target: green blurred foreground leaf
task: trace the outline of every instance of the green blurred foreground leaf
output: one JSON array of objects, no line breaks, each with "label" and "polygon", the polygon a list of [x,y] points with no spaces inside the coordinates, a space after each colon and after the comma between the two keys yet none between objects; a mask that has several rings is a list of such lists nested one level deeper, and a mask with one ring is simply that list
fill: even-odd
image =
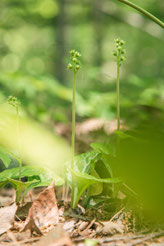
[{"label": "green blurred foreground leaf", "polygon": [[10,166],[11,158],[9,156],[8,152],[6,151],[8,150],[6,150],[0,146],[0,161],[1,159],[6,168],[8,168],[9,164]]},{"label": "green blurred foreground leaf", "polygon": [[[21,149],[18,151],[17,137],[18,139],[16,128],[16,119],[15,112],[11,111],[8,105],[1,108],[0,113],[0,144],[4,146],[11,152],[16,156],[18,156],[18,152],[20,151],[23,163],[37,167],[38,165],[38,169],[44,167],[50,169],[54,173],[59,175],[63,175],[64,165],[65,161],[70,159],[71,155],[71,150],[68,144],[61,138],[57,136],[52,132],[46,129],[40,124],[37,123],[30,118],[20,116],[19,122],[20,122],[20,143]],[[9,163],[9,159],[4,159],[5,155],[2,156],[6,164],[4,165],[7,167]]]}]

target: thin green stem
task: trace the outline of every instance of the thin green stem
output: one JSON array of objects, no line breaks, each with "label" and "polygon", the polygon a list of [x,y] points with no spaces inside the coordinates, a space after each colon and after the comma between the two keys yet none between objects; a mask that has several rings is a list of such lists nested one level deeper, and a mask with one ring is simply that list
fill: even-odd
[{"label": "thin green stem", "polygon": [[119,59],[120,59],[118,55],[117,60],[117,85],[116,83],[117,89],[117,129],[119,132],[120,128],[120,91],[119,84],[120,70],[120,63]]},{"label": "thin green stem", "polygon": [[72,168],[74,168],[74,164],[75,148],[75,102],[76,86],[76,71],[74,71],[73,78],[73,91],[72,106]]},{"label": "thin green stem", "polygon": [[20,107],[16,106],[16,113],[17,127],[17,143],[18,147],[16,148],[18,148],[18,152],[19,166],[19,181],[21,181],[21,175],[22,163],[21,150],[20,135],[20,129],[19,114],[19,108]]},{"label": "thin green stem", "polygon": [[117,0],[137,10],[146,16],[154,22],[156,23],[163,28],[164,28],[164,22],[163,22],[153,15],[141,7],[127,0]]}]

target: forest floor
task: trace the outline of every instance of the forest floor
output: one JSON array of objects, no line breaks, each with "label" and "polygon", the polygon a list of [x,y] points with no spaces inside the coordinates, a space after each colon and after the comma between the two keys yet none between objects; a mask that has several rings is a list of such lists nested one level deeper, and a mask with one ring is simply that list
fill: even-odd
[{"label": "forest floor", "polygon": [[[28,245],[37,246],[69,246],[73,245],[84,246],[105,245],[114,246],[147,246],[164,246],[164,232],[162,225],[154,226],[155,227],[143,225],[140,229],[136,229],[136,221],[132,210],[128,210],[123,207],[113,214],[110,219],[102,220],[97,217],[103,212],[99,208],[90,215],[86,212],[84,208],[78,205],[77,209],[70,209],[68,204],[64,204],[62,200],[62,189],[56,187],[54,191],[54,185],[53,183],[48,187],[40,188],[36,188],[30,191],[19,206],[15,204],[15,190],[12,188],[4,188],[0,190],[0,245],[3,246],[11,245],[22,246]],[[82,152],[89,148],[89,144],[96,138],[97,140],[97,131],[99,131],[100,140],[102,139],[114,130],[115,130],[115,123],[110,124],[110,128],[101,121],[93,119],[86,122],[81,125],[77,126],[77,147],[81,153]],[[55,130],[61,135],[70,140],[70,127],[63,125],[58,125]]]},{"label": "forest floor", "polygon": [[[100,245],[119,246],[132,246],[136,245],[141,246],[147,245],[152,246],[164,246],[164,230],[158,228],[153,230],[148,227],[140,231],[135,231],[134,225],[135,221],[130,220],[131,215],[129,211],[119,210],[109,221],[98,221],[94,218],[89,219],[85,214],[85,210],[80,206],[75,210],[68,209],[68,207],[63,205],[63,201],[57,202],[53,185],[42,189],[42,191],[38,188],[30,192],[19,208],[13,201],[15,194],[13,189],[1,189],[0,202],[4,207],[0,208],[0,245],[3,246],[11,245],[22,246],[28,245],[39,246],[69,246],[73,245],[84,246]],[[100,213],[99,209],[96,213]]]}]

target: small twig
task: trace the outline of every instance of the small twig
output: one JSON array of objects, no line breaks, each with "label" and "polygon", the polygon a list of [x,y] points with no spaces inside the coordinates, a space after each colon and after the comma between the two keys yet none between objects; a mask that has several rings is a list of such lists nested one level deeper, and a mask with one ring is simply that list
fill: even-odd
[{"label": "small twig", "polygon": [[116,218],[120,213],[121,215],[122,211],[126,208],[123,207],[122,209],[117,212],[117,213],[113,215],[111,219],[110,218],[109,222],[112,222],[114,218]]},{"label": "small twig", "polygon": [[164,235],[164,231],[156,233],[154,233],[150,234],[145,237],[141,239],[136,240],[133,242],[126,245],[128,246],[134,246],[142,243],[149,240],[159,237]]},{"label": "small twig", "polygon": [[145,236],[143,235],[137,235],[130,237],[129,238],[126,234],[126,236],[123,236],[119,237],[121,236],[110,238],[112,237],[108,238],[103,239],[102,237],[101,243],[108,243],[112,242],[121,241],[127,240],[127,238],[133,240],[131,239],[142,238]]},{"label": "small twig", "polygon": [[[39,237],[37,238],[32,238],[21,241],[19,241],[19,244],[21,244],[33,242],[37,241],[41,238]],[[2,246],[10,245],[13,246],[15,245],[18,246],[18,242],[12,242],[10,243],[9,243],[1,245]]]}]

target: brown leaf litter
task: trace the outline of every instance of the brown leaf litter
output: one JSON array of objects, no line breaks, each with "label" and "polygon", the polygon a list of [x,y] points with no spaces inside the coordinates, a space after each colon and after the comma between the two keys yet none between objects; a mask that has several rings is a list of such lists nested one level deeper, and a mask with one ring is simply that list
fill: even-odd
[{"label": "brown leaf litter", "polygon": [[7,189],[3,187],[3,188],[0,189],[0,207],[4,207],[9,206],[15,202],[16,196],[16,192],[14,188]]},{"label": "brown leaf litter", "polygon": [[7,207],[0,208],[0,235],[7,231],[11,228],[14,221],[15,214],[17,209],[17,205],[14,203],[10,206],[5,206]]},{"label": "brown leaf litter", "polygon": [[[5,246],[5,245],[12,246],[23,246],[27,245],[38,246],[85,246],[85,239],[91,239],[91,244],[93,238],[98,243],[95,245],[123,246],[147,246],[145,245],[154,246],[164,246],[164,231],[160,231],[144,234],[145,233],[137,234],[132,231],[126,230],[126,225],[123,223],[124,213],[123,209],[113,216],[110,221],[102,222],[104,221],[98,222],[94,219],[90,221],[85,219],[85,215],[81,219],[80,215],[75,218],[68,219],[68,217],[64,218],[61,213],[62,220],[59,220],[59,211],[54,190],[54,182],[51,185],[43,190],[33,202],[30,208],[25,222],[21,221],[15,221],[14,226],[12,227],[17,207],[15,203],[12,205],[0,209],[0,232],[4,234],[0,238],[0,245]],[[24,207],[20,214],[24,216],[24,209],[27,215],[28,208]],[[22,226],[23,230],[19,231]]]},{"label": "brown leaf litter", "polygon": [[55,194],[54,189],[54,182],[52,182],[52,184],[41,192],[35,200],[32,205],[29,211],[28,217],[26,219],[24,228],[21,230],[24,231],[28,229],[32,232],[37,232],[38,234],[42,234],[42,231],[50,226],[55,225],[58,223],[59,219],[59,212],[58,208]]},{"label": "brown leaf litter", "polygon": [[42,237],[40,241],[35,245],[38,246],[46,246],[44,245],[51,246],[63,246],[63,245],[67,246],[71,246],[72,244],[72,242],[70,238],[68,232],[67,234],[63,228],[63,225],[59,223],[54,229],[49,232],[48,233],[47,235]]}]

